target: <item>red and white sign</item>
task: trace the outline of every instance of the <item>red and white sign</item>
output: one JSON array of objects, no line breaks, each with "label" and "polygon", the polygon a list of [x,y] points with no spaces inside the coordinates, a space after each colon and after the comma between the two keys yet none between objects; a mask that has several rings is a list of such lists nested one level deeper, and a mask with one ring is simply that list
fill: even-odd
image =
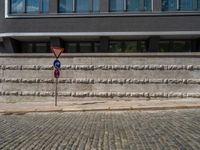
[{"label": "red and white sign", "polygon": [[57,59],[59,58],[61,54],[64,50],[64,48],[52,47],[51,46],[51,50],[54,54]]},{"label": "red and white sign", "polygon": [[54,72],[54,76],[55,78],[59,78],[60,76],[60,72],[57,68]]}]

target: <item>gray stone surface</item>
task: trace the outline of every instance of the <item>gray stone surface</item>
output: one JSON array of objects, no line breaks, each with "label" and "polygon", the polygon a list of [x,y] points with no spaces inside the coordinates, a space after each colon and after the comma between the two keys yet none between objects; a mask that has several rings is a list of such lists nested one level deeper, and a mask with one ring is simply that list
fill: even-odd
[{"label": "gray stone surface", "polygon": [[[199,98],[200,86],[200,62],[199,55],[180,55],[165,57],[163,55],[159,54],[139,56],[131,54],[127,55],[124,54],[120,56],[112,54],[106,56],[94,54],[94,56],[82,56],[74,54],[74,56],[72,55],[64,55],[60,60],[62,65],[58,88],[59,92],[59,96],[68,97],[85,97],[100,98],[98,97],[107,98],[113,97],[136,98],[140,97],[147,98],[175,98],[173,97],[182,98]],[[55,84],[55,80],[53,76],[53,70],[52,63],[54,58],[48,55],[41,54],[41,56],[24,54],[20,56],[16,54],[6,55],[0,55],[0,101],[9,100],[9,97],[16,96],[16,100],[41,99],[41,97],[46,99],[54,97]]]},{"label": "gray stone surface", "polygon": [[45,149],[50,150],[59,149],[57,150],[66,149],[93,150],[98,149],[102,149],[106,150],[111,149],[116,150],[120,149],[127,150],[178,150],[183,149],[196,150],[200,149],[200,119],[199,115],[200,111],[199,109],[193,110],[156,111],[150,111],[140,112],[136,111],[122,112],[90,112],[68,113],[33,113],[23,115],[18,114],[9,116],[4,115],[0,116],[0,149],[5,150],[11,149],[20,150],[26,150],[33,149],[31,150]]}]

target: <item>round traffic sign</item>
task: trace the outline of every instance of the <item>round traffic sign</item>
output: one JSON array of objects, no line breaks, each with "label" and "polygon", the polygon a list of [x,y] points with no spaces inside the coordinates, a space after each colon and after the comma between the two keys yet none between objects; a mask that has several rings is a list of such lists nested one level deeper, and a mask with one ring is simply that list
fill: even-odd
[{"label": "round traffic sign", "polygon": [[60,70],[56,69],[54,72],[54,76],[55,78],[59,78],[60,76]]},{"label": "round traffic sign", "polygon": [[56,59],[53,64],[54,68],[56,69],[60,69],[61,67],[61,62],[57,59]]}]

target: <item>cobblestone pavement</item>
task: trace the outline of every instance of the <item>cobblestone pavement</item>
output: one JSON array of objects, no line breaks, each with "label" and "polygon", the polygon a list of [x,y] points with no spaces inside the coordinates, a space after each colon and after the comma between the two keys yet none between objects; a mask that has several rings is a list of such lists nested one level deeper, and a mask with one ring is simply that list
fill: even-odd
[{"label": "cobblestone pavement", "polygon": [[28,150],[33,149],[37,150],[44,149],[48,150],[53,149],[62,149],[97,150],[95,149],[112,150],[118,149],[129,150],[141,150],[145,149],[160,150],[177,150],[175,149],[184,150],[200,150],[200,109],[194,109],[192,110],[150,111],[145,111],[141,112],[137,111],[107,112],[91,112],[57,113],[36,113],[9,115],[0,115],[0,149],[23,150]]}]

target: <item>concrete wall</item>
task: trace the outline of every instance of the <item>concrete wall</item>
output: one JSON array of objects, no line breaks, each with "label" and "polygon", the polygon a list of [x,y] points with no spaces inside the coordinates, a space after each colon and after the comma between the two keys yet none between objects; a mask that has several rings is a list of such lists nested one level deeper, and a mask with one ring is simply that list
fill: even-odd
[{"label": "concrete wall", "polygon": [[[200,53],[193,53],[191,54],[64,54],[60,60],[62,64],[61,76],[59,80],[58,91],[59,89],[59,100],[65,100],[88,99],[86,100],[103,98],[106,99],[138,99],[173,98],[177,98],[181,99],[186,98],[200,98]],[[53,77],[53,72],[52,63],[54,59],[52,55],[44,54],[19,54],[0,54],[0,102],[19,101],[46,101],[54,99],[55,81]]]}]

